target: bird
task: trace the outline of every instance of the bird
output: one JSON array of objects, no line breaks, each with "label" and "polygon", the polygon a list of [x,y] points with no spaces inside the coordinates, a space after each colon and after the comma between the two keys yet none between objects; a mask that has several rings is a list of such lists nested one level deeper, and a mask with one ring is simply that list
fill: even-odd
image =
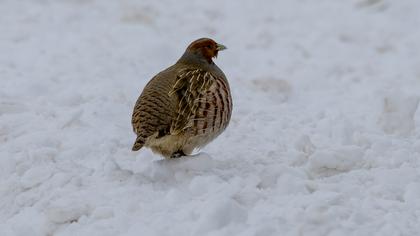
[{"label": "bird", "polygon": [[147,83],[136,102],[133,110],[132,119],[133,131],[137,136],[132,148],[133,151],[137,151],[144,147],[150,148],[153,152],[161,155],[165,158],[177,158],[191,155],[194,150],[202,148],[221,134],[227,127],[231,119],[233,103],[228,81],[224,73],[212,60],[218,56],[218,52],[227,49],[224,45],[220,44],[209,38],[201,38],[190,43],[183,54],[175,64],[160,72]]}]

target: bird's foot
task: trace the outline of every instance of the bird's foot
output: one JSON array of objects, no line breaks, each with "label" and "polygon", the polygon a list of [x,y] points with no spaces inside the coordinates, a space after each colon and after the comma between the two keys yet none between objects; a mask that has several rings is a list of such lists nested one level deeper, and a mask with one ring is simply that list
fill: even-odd
[{"label": "bird's foot", "polygon": [[187,156],[186,155],[181,149],[180,151],[178,151],[172,154],[170,158],[179,158],[183,156]]}]

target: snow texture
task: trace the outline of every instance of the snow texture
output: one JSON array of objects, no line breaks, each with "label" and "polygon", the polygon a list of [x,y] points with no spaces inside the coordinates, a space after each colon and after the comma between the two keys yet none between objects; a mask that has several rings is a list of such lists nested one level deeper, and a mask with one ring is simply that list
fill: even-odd
[{"label": "snow texture", "polygon": [[[126,235],[240,235],[249,236],[292,235],[337,236],[358,235],[420,235],[420,31],[420,0],[362,0],[310,0],[176,1],[39,0],[29,1],[0,0],[0,236]],[[219,138],[192,157],[166,161],[145,149],[134,153],[130,149],[135,138],[130,123],[132,108],[140,92],[151,77],[177,60],[191,41],[201,37],[210,37],[230,48],[220,53],[216,62],[226,73],[233,91],[234,109],[231,125]]]}]

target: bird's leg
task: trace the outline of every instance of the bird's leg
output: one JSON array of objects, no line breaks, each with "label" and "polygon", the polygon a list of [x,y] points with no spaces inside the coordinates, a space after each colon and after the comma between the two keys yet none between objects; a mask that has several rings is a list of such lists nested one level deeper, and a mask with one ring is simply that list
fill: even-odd
[{"label": "bird's leg", "polygon": [[172,154],[170,158],[179,158],[183,156],[186,156],[186,154],[181,150],[178,151]]}]

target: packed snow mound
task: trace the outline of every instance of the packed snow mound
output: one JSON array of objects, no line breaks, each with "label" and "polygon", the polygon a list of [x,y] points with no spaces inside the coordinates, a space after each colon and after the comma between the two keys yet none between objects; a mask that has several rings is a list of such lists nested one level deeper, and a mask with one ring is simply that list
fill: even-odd
[{"label": "packed snow mound", "polygon": [[[23,1],[3,0],[0,9],[0,236],[133,235],[243,235],[247,236],[294,235],[334,236],[361,235],[420,235],[420,32],[420,2],[415,0],[398,1],[382,0],[318,1],[268,0],[263,3],[254,0],[234,1],[153,1],[45,0]],[[132,108],[142,89],[151,77],[177,60],[190,42],[201,37],[210,37],[228,47],[215,61],[228,77],[233,95],[234,107],[232,120],[227,130],[211,144],[190,157],[166,161],[145,148],[136,153],[130,150],[135,138],[130,124]]]}]

